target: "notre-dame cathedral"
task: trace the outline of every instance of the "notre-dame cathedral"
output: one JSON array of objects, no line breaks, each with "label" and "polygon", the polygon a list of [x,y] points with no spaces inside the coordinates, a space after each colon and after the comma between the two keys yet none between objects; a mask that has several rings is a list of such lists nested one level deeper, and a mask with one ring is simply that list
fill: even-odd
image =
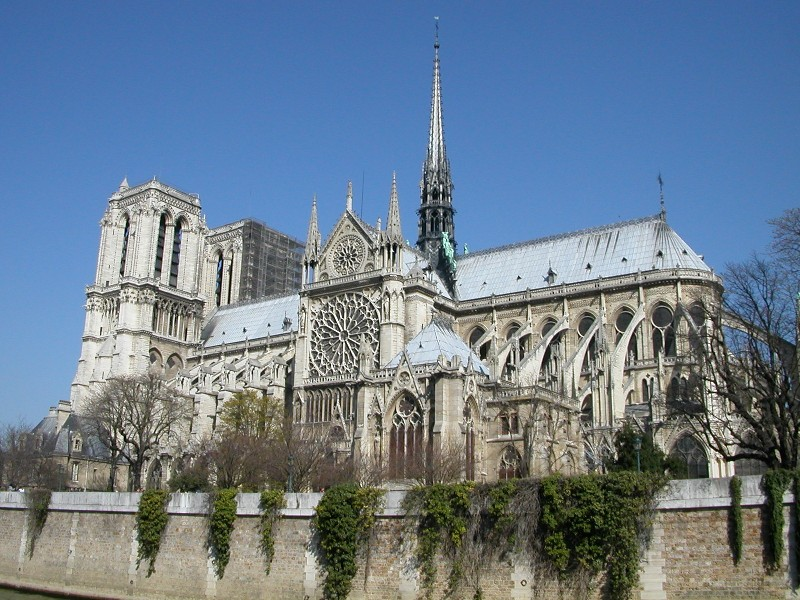
[{"label": "notre-dame cathedral", "polygon": [[326,429],[338,454],[382,462],[394,479],[405,479],[409,466],[432,448],[458,448],[463,455],[463,478],[481,481],[552,472],[575,473],[600,468],[611,453],[613,434],[625,419],[654,428],[659,446],[685,461],[693,476],[726,476],[730,467],[707,450],[670,411],[670,400],[685,394],[693,357],[690,334],[703,325],[698,303],[721,296],[721,280],[666,222],[666,213],[474,252],[458,251],[452,177],[444,140],[438,39],[434,46],[433,79],[428,144],[421,177],[416,244],[406,243],[394,177],[388,185],[386,223],[366,224],[352,209],[352,187],[348,187],[340,219],[324,238],[317,222],[316,201],[311,205],[306,245],[251,219],[212,229],[207,228],[198,198],[154,180],[132,187],[125,181],[110,198],[103,218],[95,283],[87,288],[86,320],[79,363],[67,409],[77,416],[93,387],[113,376],[160,370],[179,391],[195,399],[191,437],[212,436],[220,408],[235,392],[250,388],[283,398],[295,422]]}]

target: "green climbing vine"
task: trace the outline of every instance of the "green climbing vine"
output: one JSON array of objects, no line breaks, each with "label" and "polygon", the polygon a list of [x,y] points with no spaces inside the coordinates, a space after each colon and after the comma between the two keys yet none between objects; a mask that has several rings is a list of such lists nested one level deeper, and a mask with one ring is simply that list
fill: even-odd
[{"label": "green climbing vine", "polygon": [[420,565],[421,577],[421,584],[427,598],[431,597],[437,574],[436,556],[442,549],[451,557],[451,570],[448,580],[448,591],[454,590],[463,573],[463,565],[459,551],[467,531],[471,499],[470,494],[474,487],[473,483],[457,483],[455,484],[436,484],[429,486],[416,488],[407,493],[404,504],[407,514],[416,516],[419,520],[418,527],[418,544],[416,557]]},{"label": "green climbing vine", "polygon": [[732,555],[734,564],[739,564],[742,558],[743,552],[743,532],[742,497],[742,484],[741,479],[737,476],[733,476],[730,481],[731,510],[730,515],[731,530],[730,534]]},{"label": "green climbing vine", "polygon": [[320,546],[323,552],[325,561],[323,568],[326,574],[324,589],[324,598],[332,600],[344,600],[350,592],[353,578],[357,571],[356,556],[370,535],[375,522],[375,514],[380,507],[384,493],[384,490],[368,487],[360,487],[352,482],[333,486],[327,490],[318,504],[313,524],[320,537]]},{"label": "green climbing vine", "polygon": [[261,534],[260,547],[265,559],[265,570],[267,575],[270,573],[271,565],[274,555],[274,526],[280,518],[281,510],[285,505],[285,498],[283,490],[275,489],[262,491],[260,497],[260,508],[262,512],[260,522],[260,530]]},{"label": "green climbing vine", "polygon": [[158,489],[151,489],[143,492],[138,507],[136,519],[138,550],[137,569],[143,560],[148,562],[147,578],[155,572],[155,562],[160,546],[161,540],[167,524],[168,518],[166,507],[168,496],[166,491]]},{"label": "green climbing vine", "polygon": [[28,531],[27,552],[28,558],[32,557],[36,542],[43,529],[47,519],[51,495],[51,491],[47,489],[30,489],[25,492],[25,496],[28,512]]},{"label": "green climbing vine", "polygon": [[473,598],[482,598],[479,564],[468,574],[464,566],[500,557],[503,552],[513,550],[526,553],[540,565],[546,565],[564,580],[574,580],[580,589],[586,591],[585,581],[601,572],[605,572],[604,597],[622,600],[630,598],[639,581],[639,562],[641,542],[651,524],[656,493],[667,483],[663,476],[630,472],[618,472],[607,475],[588,475],[571,477],[553,476],[539,480],[514,480],[479,486],[465,483],[416,488],[407,494],[405,504],[407,515],[417,520],[418,544],[416,556],[420,566],[421,584],[427,597],[432,596],[437,574],[436,558],[440,553],[450,560],[451,568],[446,594],[455,595],[467,576],[472,576]]},{"label": "green climbing vine", "polygon": [[783,495],[792,481],[793,473],[783,468],[769,471],[763,475],[762,486],[766,496],[767,528],[766,542],[767,542],[768,567],[773,570],[779,569],[783,555],[784,547],[783,530],[785,522],[783,514]]},{"label": "green climbing vine", "polygon": [[208,543],[216,573],[218,579],[222,579],[227,565],[230,559],[230,538],[233,530],[236,517],[237,504],[236,500],[237,490],[232,488],[220,490],[213,499],[212,511],[210,517]]}]

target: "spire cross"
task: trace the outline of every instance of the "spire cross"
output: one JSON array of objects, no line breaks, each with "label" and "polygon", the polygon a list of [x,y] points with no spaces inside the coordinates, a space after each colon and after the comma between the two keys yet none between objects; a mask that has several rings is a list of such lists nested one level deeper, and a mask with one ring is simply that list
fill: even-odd
[{"label": "spire cross", "polygon": [[657,180],[659,185],[660,193],[660,212],[662,220],[664,220],[666,216],[665,202],[663,188],[663,181],[660,171]]}]

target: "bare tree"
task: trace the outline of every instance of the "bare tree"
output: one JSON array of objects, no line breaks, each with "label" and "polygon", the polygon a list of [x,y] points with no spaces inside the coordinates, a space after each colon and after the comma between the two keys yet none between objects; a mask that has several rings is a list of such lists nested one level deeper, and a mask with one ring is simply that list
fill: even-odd
[{"label": "bare tree", "polygon": [[147,460],[155,455],[159,450],[177,442],[181,430],[185,428],[192,415],[192,402],[168,386],[162,377],[152,373],[146,375],[121,377],[108,380],[87,402],[83,412],[88,419],[101,444],[109,450],[111,463],[109,489],[113,489],[117,465],[121,459],[126,461],[129,467],[133,489],[140,489],[142,485],[142,471]]},{"label": "bare tree", "polygon": [[694,345],[702,366],[684,399],[673,406],[708,444],[726,460],[753,459],[771,468],[797,468],[800,449],[800,391],[798,379],[796,278],[790,275],[800,268],[800,210],[792,209],[781,219],[772,222],[775,227],[774,246],[778,258],[771,260],[756,256],[741,264],[729,265],[725,277],[726,289],[721,306],[706,305],[703,323],[690,323],[690,337],[700,341]]},{"label": "bare tree", "polygon": [[34,487],[42,487],[50,489],[62,489],[66,481],[66,473],[46,453],[53,440],[46,439],[44,435],[33,432],[30,426],[21,422],[15,425],[3,425],[0,429],[0,482],[3,487],[10,487],[16,489]]}]

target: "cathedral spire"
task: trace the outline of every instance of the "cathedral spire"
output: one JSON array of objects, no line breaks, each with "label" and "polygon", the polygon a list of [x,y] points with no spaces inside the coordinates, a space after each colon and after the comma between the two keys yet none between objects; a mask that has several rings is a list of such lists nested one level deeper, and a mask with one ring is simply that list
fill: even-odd
[{"label": "cathedral spire", "polygon": [[443,273],[450,270],[442,254],[443,238],[447,236],[450,248],[457,247],[455,236],[454,219],[455,211],[452,204],[452,195],[453,187],[449,161],[446,154],[444,135],[440,70],[438,24],[437,17],[434,47],[434,63],[430,120],[427,152],[422,171],[421,190],[421,204],[418,210],[419,224],[417,246],[427,257],[433,267]]},{"label": "cathedral spire", "polygon": [[400,217],[399,205],[396,180],[396,173],[394,171],[393,176],[387,222],[386,232],[389,239],[402,241],[402,235]]}]

